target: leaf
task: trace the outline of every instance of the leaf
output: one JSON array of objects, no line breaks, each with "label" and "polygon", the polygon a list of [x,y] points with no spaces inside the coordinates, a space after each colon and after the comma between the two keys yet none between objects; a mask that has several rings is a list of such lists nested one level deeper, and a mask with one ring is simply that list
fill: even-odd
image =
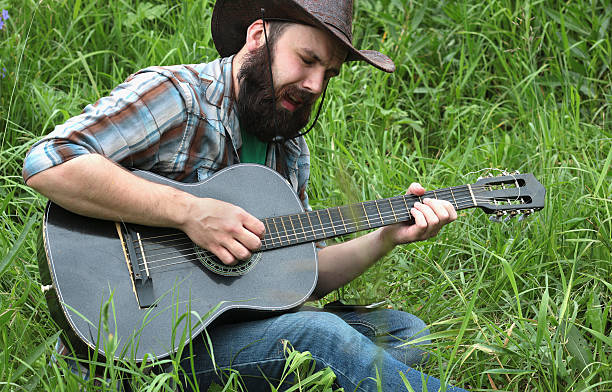
[{"label": "leaf", "polygon": [[535,370],[525,369],[512,369],[502,368],[499,368],[495,369],[489,369],[482,371],[482,373],[489,374],[512,374],[519,375],[528,374],[532,374],[536,372]]},{"label": "leaf", "polygon": [[9,383],[13,382],[23,375],[28,369],[32,369],[34,367],[32,365],[42,356],[49,346],[54,345],[62,331],[58,331],[53,335],[45,340],[42,344],[33,349],[31,353],[25,360],[21,361],[22,363],[16,371],[16,372],[12,374]]},{"label": "leaf", "polygon": [[566,342],[565,347],[573,359],[569,361],[569,366],[581,373],[589,364],[593,363],[593,354],[589,348],[589,344],[575,325],[565,321],[561,326]]},{"label": "leaf", "polygon": [[518,354],[505,347],[488,344],[486,344],[478,343],[473,345],[474,348],[480,351],[482,351],[488,354],[504,354],[514,356]]},{"label": "leaf", "polygon": [[537,351],[539,349],[541,341],[544,336],[548,331],[547,315],[548,309],[548,305],[549,297],[548,286],[542,296],[542,300],[538,312],[537,332],[535,346]]},{"label": "leaf", "polygon": [[7,255],[5,255],[0,263],[0,276],[2,276],[5,270],[14,260],[24,243],[26,238],[33,226],[37,220],[37,216],[31,216],[15,243]]}]

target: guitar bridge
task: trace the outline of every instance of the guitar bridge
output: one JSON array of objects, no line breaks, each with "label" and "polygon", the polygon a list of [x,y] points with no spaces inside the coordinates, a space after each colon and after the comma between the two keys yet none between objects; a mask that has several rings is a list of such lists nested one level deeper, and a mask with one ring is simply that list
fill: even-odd
[{"label": "guitar bridge", "polygon": [[149,271],[148,264],[142,243],[139,233],[129,226],[121,225],[116,223],[117,231],[121,240],[125,258],[130,274],[133,286],[133,290],[140,307],[141,308],[148,308],[154,305],[155,299],[153,287],[153,281]]}]

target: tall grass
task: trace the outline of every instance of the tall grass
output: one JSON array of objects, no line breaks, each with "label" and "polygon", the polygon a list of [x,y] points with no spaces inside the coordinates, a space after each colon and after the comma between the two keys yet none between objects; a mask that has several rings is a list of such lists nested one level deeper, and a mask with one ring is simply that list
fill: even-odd
[{"label": "tall grass", "polygon": [[[332,82],[320,123],[309,136],[313,168],[309,195],[316,208],[400,194],[414,180],[431,189],[475,181],[479,175],[504,169],[533,172],[547,188],[546,208],[526,220],[493,224],[479,211],[462,212],[459,219],[431,240],[400,247],[357,280],[327,298],[362,302],[387,298],[389,306],[419,314],[431,327],[431,360],[424,371],[473,390],[544,391],[612,391],[612,117],[611,36],[612,4],[608,1],[512,1],[504,0],[451,2],[391,0],[359,0],[356,5],[355,39],[358,47],[382,50],[395,60],[398,70],[391,76],[361,64],[345,64],[341,75]],[[0,33],[0,65],[9,71],[0,82],[0,201],[2,208],[0,235],[0,385],[9,390],[75,390],[81,382],[60,365],[47,366],[58,329],[51,321],[40,289],[35,257],[37,232],[44,199],[23,185],[20,174],[23,155],[36,139],[105,94],[136,70],[151,65],[205,62],[216,57],[209,30],[212,0],[136,2],[0,0],[0,9],[9,9],[11,16]],[[164,373],[127,363],[105,365],[111,379],[123,368],[138,389],[169,390],[181,370]],[[288,351],[297,364],[289,371],[311,372],[309,355]],[[329,373],[317,374],[316,388],[329,387]],[[228,389],[240,387],[240,375],[229,373]]]}]

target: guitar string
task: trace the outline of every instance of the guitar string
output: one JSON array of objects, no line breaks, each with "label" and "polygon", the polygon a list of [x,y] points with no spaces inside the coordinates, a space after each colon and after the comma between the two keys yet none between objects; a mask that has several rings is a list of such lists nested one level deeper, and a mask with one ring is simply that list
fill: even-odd
[{"label": "guitar string", "polygon": [[[406,217],[410,218],[412,216],[409,212],[400,214],[400,218],[399,219],[393,211],[393,202],[401,200],[406,204],[406,197],[402,198],[392,198],[367,202],[355,205],[360,205],[365,207],[366,204],[375,205],[378,207],[378,204],[385,201],[388,202],[391,207],[391,211],[394,217],[394,221],[397,221]],[[428,192],[436,198],[438,198],[444,194],[450,194],[454,199],[456,208],[460,208],[456,197],[452,188],[446,188]],[[284,236],[286,237],[287,245],[291,245],[292,240],[288,237],[292,234],[298,243],[302,240],[298,236],[304,235],[304,241],[309,241],[307,233],[304,231],[301,233],[295,230],[294,229],[293,233],[284,232]],[[269,238],[273,246],[275,245],[275,240],[276,238],[282,247],[284,242],[282,241],[283,233],[277,231],[278,237],[271,237]],[[358,225],[365,222],[362,219],[361,221],[349,222],[350,227],[351,223],[355,225],[355,229],[360,230]],[[343,218],[342,219],[341,207],[338,207],[342,221],[342,225],[345,228],[345,233],[340,234],[344,234],[349,230],[346,230],[346,225]],[[390,217],[390,215],[383,216],[383,215],[379,213],[380,217],[380,223],[384,224],[384,220],[386,217]],[[319,229],[317,231],[321,230],[325,235],[325,229],[330,227],[321,224]],[[475,187],[477,192],[481,189],[492,189],[488,186],[481,187]],[[291,219],[292,216],[296,216],[302,226],[301,222],[299,219],[299,214],[296,214],[284,217]],[[420,200],[424,197],[429,197],[429,195],[425,194],[420,197],[411,196],[414,199],[419,198]],[[151,261],[151,264],[158,263],[168,259],[163,259],[159,260]],[[180,244],[175,245],[177,246],[188,245],[194,245],[190,242]],[[334,221],[330,221],[331,226],[335,233],[335,226],[333,222]],[[468,197],[464,198],[458,198],[463,202],[464,200],[468,200],[471,198]],[[315,237],[311,240],[316,240],[315,230],[313,228],[312,233]],[[369,219],[366,212],[366,219],[368,219],[368,224],[366,225],[366,229],[370,224]],[[466,192],[463,190],[459,190],[458,188],[454,188],[458,192]],[[515,178],[515,183],[518,189],[520,187]],[[158,236],[156,237],[149,237],[152,238],[162,238],[165,236]],[[264,238],[264,244],[262,245],[266,246],[267,244]],[[468,188],[470,187],[464,186],[460,188]],[[163,252],[157,256],[165,254]],[[519,194],[516,199],[520,198]],[[282,219],[283,217],[279,217],[277,218]],[[483,201],[488,199],[482,199]],[[376,219],[375,217],[372,219]]]},{"label": "guitar string", "polygon": [[[459,202],[456,197],[455,193],[464,193],[466,188],[470,191],[472,202],[476,200],[475,194],[478,194],[478,200],[481,202],[490,200],[489,199],[480,197],[480,193],[493,188],[487,184],[482,186],[473,186],[470,190],[470,186],[465,186],[450,188],[439,189],[434,191],[430,191],[421,196],[417,196],[411,195],[411,198],[416,201],[417,198],[422,201],[422,198],[431,197],[438,199],[444,195],[450,195],[455,203],[455,207],[459,210]],[[374,205],[378,208],[379,204],[387,202],[389,203],[395,222],[406,217],[411,218],[410,212],[404,212],[400,214],[400,219],[396,216],[393,210],[393,202],[398,201],[406,203],[407,194],[402,198],[391,198],[360,203],[353,205],[354,206],[362,206],[365,213],[365,207]],[[272,245],[276,245],[274,239],[278,239],[281,246],[283,246],[282,238],[282,233],[275,233],[279,235],[277,238],[271,237]],[[298,220],[303,229],[302,223],[299,219],[300,214],[294,214],[283,217],[278,217],[279,219],[297,217]],[[519,190],[519,193],[514,200],[518,200],[521,198],[520,193],[520,187],[516,178],[515,179],[514,183]],[[287,245],[291,245],[289,235],[286,231],[285,234]],[[340,208],[342,207],[338,207],[342,221],[342,225],[344,226],[346,232],[346,227]],[[362,219],[361,221],[354,222],[356,230],[359,230],[359,224],[364,223]],[[317,231],[321,230],[325,235],[325,229],[327,228],[322,223]],[[470,197],[460,197],[459,199],[462,203],[466,200],[470,201]],[[384,224],[385,216],[379,213],[380,219],[380,223]],[[299,232],[294,231],[293,236],[295,237],[295,241],[299,241],[298,236]],[[152,268],[159,268],[171,265],[180,264],[178,263],[173,263],[155,267]],[[165,259],[152,261],[151,264],[165,261],[172,258]],[[308,242],[308,235],[303,230],[304,240]],[[193,243],[187,242],[188,243],[178,244],[178,246],[187,245],[193,246]],[[367,212],[366,213],[367,224],[366,229],[370,224]],[[330,220],[330,224],[335,233],[334,222]],[[148,237],[151,238],[163,238],[167,236],[163,236]],[[204,252],[212,256],[212,253],[203,249]],[[506,189],[503,184],[496,184],[504,189]],[[182,256],[197,256],[194,252],[193,254]],[[314,236],[315,231],[313,228],[312,232]],[[267,245],[264,239],[264,246]],[[173,234],[175,237],[179,233]],[[470,202],[467,206],[471,206]],[[289,221],[293,224],[291,220]]]},{"label": "guitar string", "polygon": [[[403,211],[400,216],[402,218],[397,220],[395,215],[387,213],[366,217],[361,214],[361,220],[355,221],[356,220],[336,224],[332,221],[322,222],[311,225],[312,230],[307,230],[302,227],[302,231],[297,230],[289,231],[280,231],[272,232],[276,237],[272,236],[264,239],[264,244],[266,246],[265,240],[269,240],[273,244],[277,241],[282,242],[283,238],[291,236],[303,236],[306,232],[311,233],[315,231],[321,231],[325,232],[336,228],[340,229],[348,224],[351,228],[355,227],[358,231],[360,226],[364,225],[366,230],[370,225],[368,223],[370,220],[382,223],[388,218],[393,217],[395,222],[411,216],[410,212]],[[153,239],[168,238],[167,240],[157,241],[156,244],[165,245],[179,239],[185,239],[186,235],[182,232],[178,232],[172,234],[149,237],[145,238],[151,243]],[[281,220],[283,219],[298,220],[301,226],[300,214],[295,214],[279,217],[275,217]],[[465,200],[461,200],[463,203]]]},{"label": "guitar string", "polygon": [[[149,270],[154,270],[167,267],[181,264],[197,262],[200,264],[202,263],[197,253],[193,252],[189,254],[183,254],[178,256],[165,258],[166,259],[157,260],[154,262],[155,266],[151,266]],[[213,253],[203,249],[201,250],[209,257],[216,257]],[[167,263],[167,261],[172,260],[179,258],[184,260],[171,263]],[[184,250],[194,249],[190,246]],[[231,269],[231,266],[226,267]],[[181,249],[177,249],[178,252]]]},{"label": "guitar string", "polygon": [[[303,225],[300,217],[308,213],[313,214],[317,212],[315,210],[310,212],[300,213],[270,218],[267,219],[277,219],[281,221],[288,219],[292,224],[295,219],[302,227]],[[166,242],[174,241],[171,237],[184,237],[184,232],[169,234],[143,238],[149,240],[167,238],[171,238],[166,241],[157,241],[161,246]],[[388,215],[383,216],[375,214],[366,216],[367,220],[371,219],[375,221],[379,220],[384,223],[384,220],[390,216]],[[273,233],[279,236],[270,238],[271,241],[279,240],[283,237],[294,234],[289,234],[285,231],[277,231]],[[320,224],[311,226],[318,226],[323,228],[323,230],[331,228],[333,230],[339,226],[334,226],[334,222],[329,221],[330,226],[327,225],[319,219]],[[460,206],[456,203],[462,203],[466,201],[473,201],[469,195],[465,197],[456,197],[454,201],[457,208]],[[359,204],[355,205],[345,206],[330,209],[335,213],[338,208],[341,215],[342,213],[342,208],[348,207],[354,210]],[[393,202],[400,204],[402,203],[401,199],[382,199],[389,201],[393,209]],[[376,200],[371,202],[365,202],[363,208],[371,207],[376,204]],[[477,202],[487,201],[485,199],[478,198]],[[353,224],[362,224],[364,221],[360,221]],[[346,222],[343,218],[342,226],[346,224]],[[348,221],[349,226],[354,222]],[[402,209],[403,209],[403,206],[398,206]],[[300,233],[294,230],[293,232]],[[463,208],[465,205],[461,205]]]},{"label": "guitar string", "polygon": [[[197,256],[197,252],[194,252],[186,255],[182,254],[177,256],[169,257],[161,259],[155,259],[151,260],[153,257],[149,253],[148,259],[152,261],[147,262],[151,269],[155,269],[171,265],[175,265],[178,263],[166,264],[159,266],[156,264],[166,261],[178,258],[181,258],[193,256]],[[176,244],[176,246],[180,246],[187,245],[187,247],[182,249],[176,249],[173,251],[165,253],[169,254],[177,252],[181,250],[186,250],[193,249],[193,242],[184,242],[186,243]],[[203,249],[201,250],[210,256],[214,256],[210,251]],[[398,215],[402,217],[410,216],[409,212],[408,214]],[[311,241],[313,240],[308,240],[308,236],[306,234],[304,238],[307,241]],[[153,255],[156,256],[164,255],[164,253]],[[143,263],[139,263],[139,267],[145,264]],[[154,263],[156,266],[151,267]],[[160,249],[166,249],[164,248],[157,248]],[[317,231],[321,231],[318,228]],[[391,216],[390,214],[386,216]],[[290,243],[286,245],[291,245]],[[188,260],[184,262],[189,262]],[[195,258],[197,261],[197,257]]]},{"label": "guitar string", "polygon": [[[329,225],[323,224],[312,226],[312,230],[295,231],[290,233],[286,232],[275,232],[276,236],[269,236],[261,242],[264,247],[270,245],[275,246],[278,242],[281,246],[288,246],[304,240],[305,242],[317,240],[317,235],[324,234],[335,227],[339,228],[345,224],[335,226],[333,222],[329,222]],[[149,252],[149,259],[173,253],[173,251],[169,251],[165,253],[157,253],[152,256],[150,252],[167,249],[168,246],[179,246],[188,245],[188,249],[194,245],[184,233],[177,233],[172,235],[174,239],[157,242],[153,242],[153,245],[159,245],[166,243],[167,245],[155,248],[150,247],[152,241],[148,241],[150,245],[146,248]],[[378,218],[380,223],[384,224],[385,219],[393,217],[393,221],[403,220],[412,216],[408,211],[402,213],[393,215],[393,213],[382,215]],[[355,227],[356,230],[360,230],[360,225],[364,223],[366,230],[370,225],[368,219],[364,220],[363,219],[349,223],[350,228]],[[161,261],[166,259],[156,259],[149,262],[148,265]],[[188,240],[182,243],[168,244],[180,240]],[[339,234],[342,235],[347,233],[345,232]],[[291,235],[295,239],[290,239]],[[313,238],[309,239],[312,234]]]},{"label": "guitar string", "polygon": [[[348,207],[349,208],[358,208],[363,205],[363,207],[370,207],[374,205],[379,204],[383,201],[395,200],[400,203],[405,202],[405,197],[404,199],[396,198],[389,198],[387,199],[383,199],[363,202],[345,206],[337,207],[338,208]],[[457,203],[466,201],[471,201],[472,199],[468,194],[464,197],[459,197],[455,198],[454,193],[450,189],[452,188],[446,188],[444,189],[435,191],[438,199],[442,196],[443,191],[444,191],[453,198],[457,208],[459,208]],[[307,212],[283,216],[268,218],[269,219],[278,219],[295,217],[299,217],[300,214],[316,213],[316,210]],[[167,237],[178,235],[182,233],[174,233],[172,234],[164,235],[142,238],[148,240]],[[425,198],[430,196],[427,194],[420,197],[421,198]],[[414,199],[418,199],[419,197],[410,195]],[[482,202],[487,200],[483,199],[478,201]],[[434,191],[430,191],[432,196],[434,193]],[[475,187],[477,192],[479,187]],[[460,192],[465,192],[465,190],[461,190]],[[337,208],[332,208],[333,211]],[[373,217],[376,219],[376,216]],[[299,218],[297,218],[299,222]]]}]

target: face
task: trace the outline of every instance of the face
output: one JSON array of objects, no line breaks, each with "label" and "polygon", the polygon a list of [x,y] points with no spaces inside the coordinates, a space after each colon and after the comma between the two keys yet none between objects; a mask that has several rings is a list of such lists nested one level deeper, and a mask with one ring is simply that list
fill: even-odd
[{"label": "face", "polygon": [[338,74],[347,53],[333,38],[324,31],[306,25],[292,24],[285,28],[275,40],[274,46],[271,50],[273,59],[272,67],[275,93],[273,101],[269,73],[267,52],[264,40],[258,48],[247,55],[238,75],[239,89],[237,104],[238,114],[242,128],[254,134],[263,141],[268,142],[276,137],[289,138],[296,135],[308,122],[314,102],[320,97],[330,79]]}]

